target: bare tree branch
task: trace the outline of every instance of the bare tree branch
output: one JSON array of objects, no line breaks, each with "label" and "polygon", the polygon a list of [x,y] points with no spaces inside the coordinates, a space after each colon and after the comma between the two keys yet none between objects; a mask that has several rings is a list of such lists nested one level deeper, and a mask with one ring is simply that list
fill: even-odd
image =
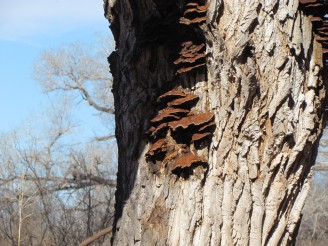
[{"label": "bare tree branch", "polygon": [[314,170],[317,171],[328,171],[328,166],[324,165],[320,165],[322,166],[314,166]]},{"label": "bare tree branch", "polygon": [[109,136],[100,137],[96,137],[95,140],[99,142],[104,141],[110,140],[115,138],[115,135],[107,135]]},{"label": "bare tree branch", "polygon": [[[94,56],[91,48],[87,49],[83,46],[79,44],[72,44],[68,46],[57,50],[50,50],[43,52],[37,61],[34,66],[34,77],[40,84],[43,88],[45,92],[60,91],[77,91],[81,94],[83,99],[92,107],[98,111],[105,113],[113,114],[114,110],[112,106],[106,106],[95,100],[97,94],[101,95],[97,99],[103,98],[100,100],[107,105],[112,105],[109,98],[112,81],[106,59],[101,59]],[[93,83],[91,88],[87,86],[88,82]],[[102,86],[97,87],[98,84],[106,85],[107,89]],[[96,92],[91,95],[91,91],[95,91]]]},{"label": "bare tree branch", "polygon": [[88,238],[81,243],[80,244],[79,246],[87,246],[91,244],[93,242],[101,237],[106,235],[107,234],[112,232],[112,226],[108,227],[100,231],[94,235]]},{"label": "bare tree branch", "polygon": [[83,87],[79,86],[78,85],[78,89],[83,96],[83,99],[86,100],[89,104],[91,106],[97,110],[102,112],[107,113],[113,114],[114,113],[114,109],[112,108],[108,108],[100,106],[93,100],[89,94]]}]

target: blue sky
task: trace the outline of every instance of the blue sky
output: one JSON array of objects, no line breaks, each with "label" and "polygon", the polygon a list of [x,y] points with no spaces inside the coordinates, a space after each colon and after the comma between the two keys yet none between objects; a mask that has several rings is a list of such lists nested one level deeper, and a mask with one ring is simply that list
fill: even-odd
[{"label": "blue sky", "polygon": [[[40,88],[36,82],[32,80],[32,66],[41,51],[50,48],[55,49],[69,43],[80,41],[88,43],[94,41],[97,34],[104,34],[109,33],[108,22],[104,17],[103,12],[103,0],[0,0],[0,105],[0,113],[1,117],[0,126],[0,132],[6,132],[21,125],[24,120],[37,113],[45,109],[49,103],[50,97],[42,93]],[[95,111],[91,110],[86,104],[81,103],[76,110],[76,120],[83,129],[85,135],[91,135],[95,132],[102,132],[107,130],[102,128]]]}]

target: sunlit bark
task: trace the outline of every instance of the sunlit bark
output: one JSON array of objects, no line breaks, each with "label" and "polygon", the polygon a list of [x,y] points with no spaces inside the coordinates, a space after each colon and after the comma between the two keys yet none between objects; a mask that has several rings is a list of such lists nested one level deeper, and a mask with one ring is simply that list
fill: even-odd
[{"label": "sunlit bark", "polygon": [[[116,198],[116,217],[113,234],[113,245],[288,245],[294,241],[301,216],[301,212],[308,190],[318,142],[323,126],[323,104],[326,90],[322,78],[322,47],[313,37],[311,19],[300,10],[298,0],[282,1],[268,0],[264,1],[254,0],[212,0],[207,3],[197,0],[198,7],[190,1],[132,0],[105,1],[105,14],[110,21],[118,49],[109,58],[114,79],[113,89],[115,101],[116,131],[119,152],[118,183]],[[145,157],[154,143],[146,134],[152,123],[151,119],[158,114],[160,108],[156,102],[158,97],[172,88],[198,96],[199,100],[191,112],[214,114],[216,127],[213,135],[202,150],[195,149],[193,143],[187,143],[188,151],[205,159],[208,163],[203,169],[190,167],[190,175],[181,177],[171,170],[174,165],[168,161],[169,168],[163,168],[162,162],[152,163]],[[186,62],[181,65],[178,61],[181,44],[189,40],[198,45],[205,44],[206,64],[194,63],[199,67],[187,72]],[[193,5],[197,10],[192,14],[184,12]],[[171,139],[170,133],[175,131],[170,127],[164,141]]]}]

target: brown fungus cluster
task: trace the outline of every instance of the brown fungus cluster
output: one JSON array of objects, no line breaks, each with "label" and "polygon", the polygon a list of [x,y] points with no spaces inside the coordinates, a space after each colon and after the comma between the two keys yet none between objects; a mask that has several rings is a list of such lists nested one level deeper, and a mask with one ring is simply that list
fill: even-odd
[{"label": "brown fungus cluster", "polygon": [[194,1],[196,2],[191,1],[187,1],[186,5],[185,6],[185,10],[182,17],[180,19],[180,23],[185,25],[200,24],[206,21],[206,13],[208,8],[209,2],[199,1]]},{"label": "brown fungus cluster", "polygon": [[326,17],[328,13],[328,1],[326,0],[299,0],[301,7],[305,13],[313,17],[311,19],[313,26],[313,28],[316,40],[322,44],[323,50],[324,59],[327,59],[328,51],[328,18]]},{"label": "brown fungus cluster", "polygon": [[[214,120],[214,114],[207,112],[200,113],[192,110],[199,100],[198,96],[179,89],[173,89],[161,95],[157,98],[157,103],[159,110],[156,116],[150,120],[150,127],[147,133],[150,143],[150,149],[145,155],[147,161],[153,163],[149,168],[155,173],[160,172],[166,174],[172,173],[178,176],[186,179],[192,175],[198,178],[198,174],[203,175],[208,168],[207,157],[211,138],[216,127]],[[171,20],[178,20],[179,31],[175,30],[174,35],[180,35],[177,44],[181,44],[181,49],[173,51],[179,54],[172,56],[176,57],[173,62],[176,67],[176,79],[182,79],[186,77],[179,74],[189,73],[187,76],[193,76],[192,71],[206,74],[206,48],[205,39],[203,33],[203,25],[206,21],[206,15],[209,3],[207,0],[186,0],[184,6],[179,6],[180,14],[176,19],[177,6],[175,1],[153,0],[161,16],[161,23],[159,23],[157,18],[147,20],[143,25],[143,30],[146,35],[140,37],[141,42],[154,42],[156,41],[148,37],[150,33],[155,33],[158,39],[162,40],[173,21]],[[152,29],[159,26],[162,30],[157,33]]]},{"label": "brown fungus cluster", "polygon": [[179,58],[173,62],[173,63],[179,67],[177,71],[177,73],[181,74],[182,73],[188,72],[196,68],[205,66],[206,65],[205,56],[205,43],[195,44],[191,41],[187,41],[181,44],[182,48],[182,49],[179,53]]},{"label": "brown fungus cluster", "polygon": [[161,165],[162,170],[167,173],[169,170],[176,175],[184,177],[189,177],[193,171],[193,167],[200,166],[207,168],[207,162],[203,157],[197,156],[197,150],[208,146],[209,142],[207,140],[211,138],[215,128],[214,113],[195,113],[191,110],[200,98],[196,95],[186,93],[180,90],[171,90],[160,96],[157,101],[161,111],[150,121],[151,125],[148,134],[151,144],[149,151],[146,154],[147,161],[153,162],[156,165]]},{"label": "brown fungus cluster", "polygon": [[202,35],[201,25],[206,22],[206,15],[209,4],[209,1],[197,0],[192,0],[194,1],[187,0],[184,9],[182,17],[179,18],[179,23],[186,28],[187,32],[191,34],[189,37],[186,37],[185,41],[181,43],[181,50],[178,57],[174,62],[175,65],[177,65],[177,74],[185,73],[201,68],[206,67],[206,48],[205,41]]}]

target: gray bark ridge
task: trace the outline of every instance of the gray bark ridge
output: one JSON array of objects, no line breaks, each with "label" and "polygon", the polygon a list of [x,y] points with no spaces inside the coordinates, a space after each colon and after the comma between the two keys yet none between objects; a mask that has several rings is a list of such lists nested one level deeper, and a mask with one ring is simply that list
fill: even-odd
[{"label": "gray bark ridge", "polygon": [[[109,58],[114,80],[113,89],[115,101],[116,132],[119,154],[119,159],[116,200],[116,214],[112,241],[113,245],[290,245],[295,239],[303,205],[309,188],[318,142],[322,132],[325,94],[326,88],[322,78],[323,61],[322,46],[313,36],[311,19],[299,9],[299,0],[246,0],[177,1],[145,0],[105,1],[105,14],[110,20],[117,48]],[[206,169],[193,169],[188,177],[177,175],[169,169],[163,172],[161,161],[153,163],[146,159],[156,142],[150,140],[146,133],[151,126],[151,120],[160,113],[157,101],[159,96],[173,89],[198,96],[198,102],[190,111],[201,114],[206,112],[213,114],[216,127],[207,145],[201,150],[193,149],[191,143],[187,144],[191,152],[206,159]],[[205,66],[179,73],[189,66],[177,62],[182,43],[190,40],[198,44],[205,43]],[[197,13],[185,13],[192,5]],[[163,138],[166,142],[170,137],[168,132]],[[201,10],[206,4],[206,11]]]}]

